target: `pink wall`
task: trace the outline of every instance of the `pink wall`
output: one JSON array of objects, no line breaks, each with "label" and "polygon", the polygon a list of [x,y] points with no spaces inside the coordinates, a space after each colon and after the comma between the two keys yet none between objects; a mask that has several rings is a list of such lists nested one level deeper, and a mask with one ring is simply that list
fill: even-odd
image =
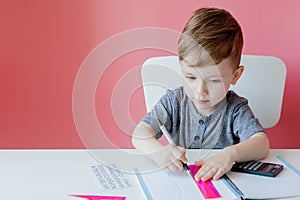
[{"label": "pink wall", "polygon": [[[268,0],[260,1],[246,0],[242,1],[228,0],[190,0],[186,1],[160,0],[145,1],[133,0],[124,1],[110,0],[105,1],[89,0],[84,1],[74,0],[64,0],[42,1],[35,0],[21,1],[2,1],[0,9],[0,71],[0,89],[1,93],[0,104],[0,148],[78,148],[99,146],[104,147],[111,147],[105,140],[112,142],[113,146],[122,147],[131,147],[130,137],[134,126],[146,113],[139,73],[140,66],[144,60],[152,56],[172,54],[175,47],[166,42],[172,41],[176,42],[175,38],[162,38],[158,35],[146,34],[147,42],[161,41],[163,46],[170,45],[170,49],[147,48],[125,52],[116,57],[105,69],[99,78],[94,95],[96,114],[100,129],[104,132],[106,137],[91,136],[93,141],[87,142],[80,140],[90,133],[77,132],[73,117],[72,106],[72,94],[75,81],[83,61],[97,45],[108,44],[126,31],[136,28],[151,27],[160,27],[170,31],[180,32],[194,10],[203,6],[214,6],[227,9],[233,14],[240,23],[243,29],[245,39],[244,54],[269,55],[276,56],[282,59],[287,65],[287,79],[281,118],[278,125],[268,130],[272,148],[300,148],[300,136],[299,131],[300,107],[297,102],[300,98],[299,87],[300,83],[299,52],[300,40],[299,12],[300,4],[299,0],[279,1]],[[119,51],[123,43],[126,48],[126,38],[107,47],[103,54],[108,57]],[[117,110],[111,110],[112,103]],[[130,92],[130,96],[126,97],[126,92]],[[119,95],[123,91],[124,95]]]}]

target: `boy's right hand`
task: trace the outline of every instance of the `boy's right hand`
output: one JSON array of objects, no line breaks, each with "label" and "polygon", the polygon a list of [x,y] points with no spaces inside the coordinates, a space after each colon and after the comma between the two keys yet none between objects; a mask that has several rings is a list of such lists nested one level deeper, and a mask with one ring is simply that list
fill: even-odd
[{"label": "boy's right hand", "polygon": [[153,159],[156,163],[159,166],[168,170],[169,171],[173,172],[178,171],[178,170],[183,172],[184,170],[182,162],[185,163],[187,163],[187,159],[185,155],[186,152],[184,148],[177,146],[171,145],[168,145],[164,146],[152,156]]}]

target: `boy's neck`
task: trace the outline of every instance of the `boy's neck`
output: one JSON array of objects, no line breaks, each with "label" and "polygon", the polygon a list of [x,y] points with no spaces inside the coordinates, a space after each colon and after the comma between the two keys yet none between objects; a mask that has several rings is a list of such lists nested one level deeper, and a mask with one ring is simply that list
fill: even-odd
[{"label": "boy's neck", "polygon": [[227,102],[226,104],[227,100],[227,94],[222,100],[211,108],[209,109],[197,110],[195,105],[194,104],[195,109],[199,115],[200,114],[202,116],[208,116],[212,114],[216,111],[221,109],[226,106]]}]

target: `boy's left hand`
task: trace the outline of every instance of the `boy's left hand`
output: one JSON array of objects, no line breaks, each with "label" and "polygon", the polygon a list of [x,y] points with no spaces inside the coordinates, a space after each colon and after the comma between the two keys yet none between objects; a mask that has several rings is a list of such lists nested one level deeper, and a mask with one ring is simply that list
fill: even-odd
[{"label": "boy's left hand", "polygon": [[235,160],[233,158],[230,151],[225,150],[224,148],[222,151],[208,159],[194,162],[196,165],[201,166],[201,167],[197,173],[196,172],[195,178],[198,182],[200,180],[204,181],[208,180],[212,178],[212,179],[216,180],[223,176],[224,174],[230,170]]}]

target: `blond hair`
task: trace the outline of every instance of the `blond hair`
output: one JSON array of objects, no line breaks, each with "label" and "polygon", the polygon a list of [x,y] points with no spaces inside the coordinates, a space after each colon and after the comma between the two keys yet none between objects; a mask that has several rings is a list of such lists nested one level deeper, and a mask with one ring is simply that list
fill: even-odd
[{"label": "blond hair", "polygon": [[241,28],[238,23],[230,13],[223,9],[213,8],[201,8],[194,13],[185,26],[180,38],[178,42],[178,55],[180,60],[184,60],[187,56],[192,53],[197,56],[197,60],[195,64],[198,66],[205,64],[211,64],[212,61],[215,65],[219,63],[224,59],[230,56],[234,68],[239,67],[242,52],[243,42],[243,37]]}]

